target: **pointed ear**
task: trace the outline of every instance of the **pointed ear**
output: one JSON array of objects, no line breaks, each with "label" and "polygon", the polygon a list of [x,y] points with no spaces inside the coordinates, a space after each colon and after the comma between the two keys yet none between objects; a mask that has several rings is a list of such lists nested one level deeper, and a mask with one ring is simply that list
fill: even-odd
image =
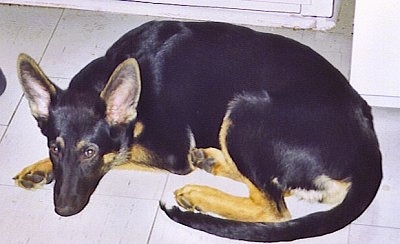
[{"label": "pointed ear", "polygon": [[123,62],[115,69],[101,95],[106,104],[106,119],[110,125],[129,123],[135,119],[137,115],[137,111],[136,109],[139,101],[141,89],[141,84],[139,66],[135,58],[129,58]]},{"label": "pointed ear", "polygon": [[18,58],[17,65],[19,79],[23,89],[25,95],[28,100],[32,115],[34,116],[39,123],[46,121],[49,115],[49,110],[51,99],[56,95],[57,89],[55,85],[50,81],[40,68],[38,64],[29,56],[25,54],[20,54]]}]

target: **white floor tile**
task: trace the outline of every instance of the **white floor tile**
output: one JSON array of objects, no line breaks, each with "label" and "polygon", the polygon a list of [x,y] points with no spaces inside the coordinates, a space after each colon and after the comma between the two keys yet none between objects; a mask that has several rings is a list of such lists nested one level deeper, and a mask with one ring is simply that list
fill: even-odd
[{"label": "white floor tile", "polygon": [[400,239],[400,229],[390,228],[385,228],[369,226],[357,225],[352,225],[348,244],[378,244],[382,243],[387,244],[398,244]]},{"label": "white floor tile", "polygon": [[21,169],[43,158],[47,157],[47,142],[45,137],[41,134],[36,122],[30,113],[27,101],[24,99],[16,113],[0,145],[1,164],[0,165],[0,184],[13,185],[14,183],[12,179]]},{"label": "white floor tile", "polygon": [[133,15],[115,14],[100,12],[69,10],[65,10],[44,56],[42,63],[42,67],[48,76],[55,77],[71,78],[81,69],[92,60],[105,54],[106,51],[117,39],[128,31],[150,20],[154,19],[154,17],[146,17]]},{"label": "white floor tile", "polygon": [[22,93],[21,87],[17,81],[16,64],[18,54],[22,52],[26,52],[35,58],[40,59],[43,53],[61,14],[62,10],[58,9],[32,8],[28,7],[0,5],[0,65],[7,79],[7,87],[4,93],[0,98],[0,125],[8,125],[12,115],[21,97]]},{"label": "white floor tile", "polygon": [[96,190],[96,194],[102,194],[116,196],[123,196],[136,198],[141,199],[146,199],[159,200],[163,192],[167,178],[167,173],[148,172],[144,172],[128,170],[113,170],[108,172],[102,180]]},{"label": "white floor tile", "polygon": [[104,196],[98,195],[92,197],[91,201],[85,209],[80,213],[71,217],[64,218],[57,215],[53,210],[51,191],[45,190],[39,190],[34,193],[13,187],[0,186],[3,200],[0,203],[0,209],[2,217],[0,220],[0,229],[3,243],[120,243],[146,243],[149,236],[155,215],[157,210],[158,202],[153,200],[144,200],[128,198]]},{"label": "white floor tile", "polygon": [[392,214],[398,212],[398,207],[400,204],[400,181],[399,177],[400,167],[399,161],[400,155],[400,142],[399,138],[400,132],[400,109],[382,108],[373,108],[375,127],[378,137],[383,158],[383,180],[380,189],[376,198],[367,210],[356,222],[356,223],[368,225],[374,225],[400,228],[400,220],[397,214]]}]

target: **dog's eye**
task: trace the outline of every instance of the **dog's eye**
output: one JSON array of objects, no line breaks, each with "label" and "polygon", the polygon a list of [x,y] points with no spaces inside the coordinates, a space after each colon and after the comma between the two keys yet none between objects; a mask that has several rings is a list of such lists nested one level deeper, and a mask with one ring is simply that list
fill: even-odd
[{"label": "dog's eye", "polygon": [[83,154],[86,159],[89,159],[95,156],[97,152],[97,148],[94,146],[90,146],[84,150]]},{"label": "dog's eye", "polygon": [[54,144],[49,147],[50,153],[52,153],[54,155],[58,155],[59,151],[59,147],[56,145]]}]

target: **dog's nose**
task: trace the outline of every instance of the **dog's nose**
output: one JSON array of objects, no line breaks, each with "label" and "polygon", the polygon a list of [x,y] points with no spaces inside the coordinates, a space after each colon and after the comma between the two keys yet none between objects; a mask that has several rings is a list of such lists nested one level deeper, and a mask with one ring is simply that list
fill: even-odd
[{"label": "dog's nose", "polygon": [[75,209],[75,208],[68,206],[59,206],[55,207],[55,212],[61,216],[66,217],[76,214],[78,212],[80,212]]}]

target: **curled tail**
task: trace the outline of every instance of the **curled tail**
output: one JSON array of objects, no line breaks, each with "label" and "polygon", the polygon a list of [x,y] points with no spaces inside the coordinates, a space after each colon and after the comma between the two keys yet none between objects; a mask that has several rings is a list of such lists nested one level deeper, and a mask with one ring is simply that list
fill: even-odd
[{"label": "curled tail", "polygon": [[182,211],[177,207],[173,207],[168,209],[161,203],[161,207],[168,216],[175,221],[184,225],[222,237],[233,239],[250,241],[265,242],[291,241],[297,239],[319,236],[334,232],[345,227],[362,214],[370,204],[375,196],[380,184],[382,175],[379,170],[374,173],[373,178],[366,179],[362,181],[353,181],[352,186],[345,199],[341,204],[328,211],[318,212],[296,219],[284,222],[270,223],[263,223],[243,222],[213,217],[209,215],[187,211]]}]

